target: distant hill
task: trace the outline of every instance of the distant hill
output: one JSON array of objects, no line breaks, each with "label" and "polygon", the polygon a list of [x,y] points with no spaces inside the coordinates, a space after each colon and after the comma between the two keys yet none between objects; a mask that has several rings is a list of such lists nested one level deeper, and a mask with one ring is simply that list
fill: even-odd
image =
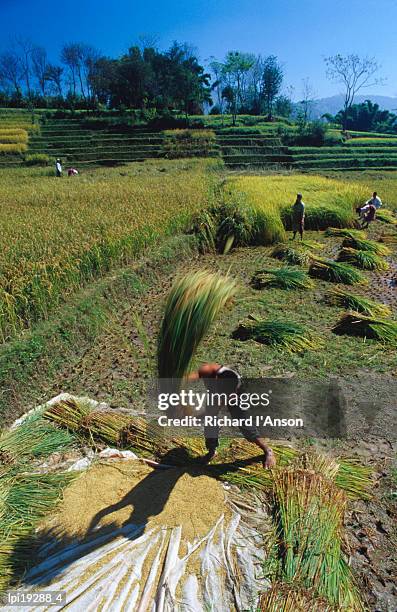
[{"label": "distant hill", "polygon": [[[343,101],[344,99],[342,95],[336,95],[330,97],[319,99],[314,103],[313,112],[313,118],[318,118],[327,113],[334,115],[343,107]],[[379,104],[381,109],[397,112],[397,97],[393,97],[378,95],[358,95],[355,100],[355,103],[361,103],[368,99],[375,103]]]}]

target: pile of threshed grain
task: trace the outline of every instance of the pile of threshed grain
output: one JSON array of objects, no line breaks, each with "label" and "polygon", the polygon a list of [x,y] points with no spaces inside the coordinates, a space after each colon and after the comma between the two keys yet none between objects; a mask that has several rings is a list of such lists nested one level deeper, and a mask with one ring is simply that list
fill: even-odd
[{"label": "pile of threshed grain", "polygon": [[146,465],[136,461],[115,462],[111,461],[101,461],[93,466],[76,480],[66,489],[58,513],[44,523],[41,527],[42,534],[48,532],[60,541],[64,539],[89,537],[94,532],[98,536],[98,528],[106,531],[119,528],[129,523],[143,526],[145,530],[154,526],[169,527],[182,526],[183,539],[190,542],[203,536],[225,511],[225,501],[224,490],[220,482],[197,471],[180,468],[173,468],[165,470],[153,470]]}]

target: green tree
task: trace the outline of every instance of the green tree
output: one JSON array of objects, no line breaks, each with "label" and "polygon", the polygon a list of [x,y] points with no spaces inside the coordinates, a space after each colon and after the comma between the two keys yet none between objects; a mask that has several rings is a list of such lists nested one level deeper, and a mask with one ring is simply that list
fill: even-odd
[{"label": "green tree", "polygon": [[281,90],[284,75],[283,70],[276,56],[270,55],[263,61],[262,88],[262,97],[264,104],[264,108],[270,121],[272,118],[274,103]]}]

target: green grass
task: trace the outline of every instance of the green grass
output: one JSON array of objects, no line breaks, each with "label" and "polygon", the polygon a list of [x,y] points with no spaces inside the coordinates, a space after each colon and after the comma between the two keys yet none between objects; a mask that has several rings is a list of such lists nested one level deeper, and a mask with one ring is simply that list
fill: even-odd
[{"label": "green grass", "polygon": [[268,268],[257,271],[254,275],[251,282],[252,286],[257,289],[270,288],[277,288],[289,290],[303,289],[306,290],[314,287],[314,282],[308,277],[307,273],[301,270],[296,270],[289,268],[270,269]]}]

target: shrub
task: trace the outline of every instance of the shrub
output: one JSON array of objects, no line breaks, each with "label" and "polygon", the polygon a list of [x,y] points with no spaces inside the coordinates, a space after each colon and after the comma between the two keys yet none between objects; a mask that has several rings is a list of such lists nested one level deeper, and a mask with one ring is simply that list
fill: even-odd
[{"label": "shrub", "polygon": [[165,137],[163,147],[167,158],[192,157],[206,157],[213,153],[216,141],[216,137],[214,132],[210,130],[195,130],[186,129],[182,130],[168,130],[163,133]]}]

